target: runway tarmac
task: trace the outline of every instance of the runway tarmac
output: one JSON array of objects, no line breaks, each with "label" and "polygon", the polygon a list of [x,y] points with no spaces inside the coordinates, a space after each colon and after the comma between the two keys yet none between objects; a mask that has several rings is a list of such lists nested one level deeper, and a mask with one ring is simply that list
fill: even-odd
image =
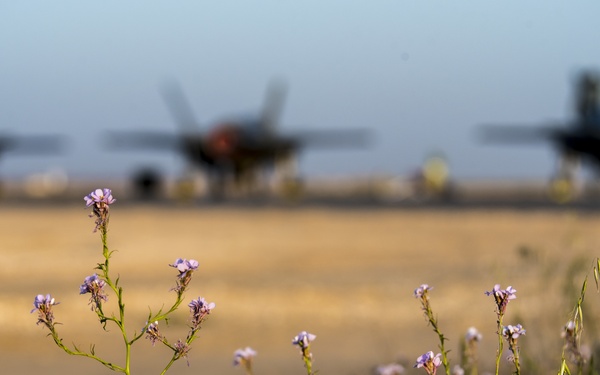
[{"label": "runway tarmac", "polygon": [[262,191],[249,194],[237,194],[215,199],[198,190],[191,195],[183,196],[172,186],[151,196],[140,196],[125,181],[80,181],[72,183],[63,190],[46,192],[36,191],[19,182],[5,183],[0,195],[0,207],[10,207],[78,205],[86,194],[98,187],[110,187],[123,205],[134,205],[182,208],[186,207],[197,208],[227,207],[241,209],[285,208],[291,209],[312,208],[361,209],[394,209],[427,210],[434,209],[449,210],[472,209],[492,210],[497,209],[532,210],[564,210],[595,211],[600,209],[600,191],[594,184],[580,189],[571,199],[560,202],[549,194],[548,185],[542,181],[465,181],[453,184],[453,189],[444,195],[437,195],[410,190],[411,185],[390,187],[387,180],[351,180],[322,183],[314,182],[306,187],[302,192],[292,195],[285,195],[271,191]]}]

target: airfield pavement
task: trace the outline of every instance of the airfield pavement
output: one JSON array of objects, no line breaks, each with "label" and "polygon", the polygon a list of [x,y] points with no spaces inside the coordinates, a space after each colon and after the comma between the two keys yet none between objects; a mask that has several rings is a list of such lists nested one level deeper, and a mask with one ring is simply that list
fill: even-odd
[{"label": "airfield pavement", "polygon": [[[565,210],[338,209],[323,207],[272,207],[237,209],[233,207],[159,207],[116,204],[111,209],[108,246],[115,251],[110,265],[124,288],[127,332],[139,331],[146,321],[149,307],[154,311],[173,301],[176,270],[168,266],[178,258],[197,259],[200,264],[184,301],[202,296],[217,304],[189,352],[189,368],[183,359],[173,366],[169,374],[244,374],[242,369],[231,366],[233,351],[249,345],[257,351],[255,374],[306,374],[299,352],[290,342],[303,329],[318,336],[311,346],[318,374],[372,374],[374,366],[400,360],[411,375],[425,372],[411,367],[418,356],[430,350],[437,352],[438,339],[426,322],[412,291],[424,282],[432,286],[431,303],[447,342],[451,364],[459,363],[459,342],[468,328],[475,325],[483,335],[479,357],[482,370],[492,371],[497,342],[494,301],[483,293],[497,284],[517,288],[517,299],[509,303],[505,324],[521,323],[528,332],[520,341],[523,365],[533,373],[556,373],[560,362],[561,331],[578,296],[582,281],[600,251],[600,213]],[[100,238],[82,202],[81,206],[0,206],[0,374],[107,374],[112,372],[90,359],[69,356],[57,348],[30,312],[35,295],[50,293],[61,303],[53,308],[65,344],[75,343],[85,350],[95,343],[96,353],[122,364],[122,343],[117,327],[109,325],[105,333],[88,305],[88,296],[79,294],[79,287],[102,259]],[[166,348],[143,338],[133,346],[132,374],[158,374],[171,355]],[[158,325],[171,342],[185,337],[189,311],[186,301],[167,324]],[[597,316],[600,306],[592,276],[585,305],[587,313]],[[584,343],[590,343],[600,328],[594,319],[586,319]],[[503,358],[502,373],[511,373],[511,365]],[[114,311],[115,296],[109,295],[108,311]]]}]

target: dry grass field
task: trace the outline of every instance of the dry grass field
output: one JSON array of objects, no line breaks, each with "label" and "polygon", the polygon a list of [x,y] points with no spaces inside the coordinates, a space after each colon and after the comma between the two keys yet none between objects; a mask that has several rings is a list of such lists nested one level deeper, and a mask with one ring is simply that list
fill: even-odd
[{"label": "dry grass field", "polygon": [[[154,311],[173,301],[176,270],[168,266],[178,257],[196,259],[200,262],[185,301],[202,296],[217,305],[190,351],[189,368],[183,360],[175,364],[170,374],[243,374],[242,369],[231,367],[232,352],[248,345],[258,351],[254,374],[306,374],[298,351],[290,341],[302,329],[318,335],[312,347],[318,374],[371,374],[376,365],[399,361],[407,366],[407,374],[426,372],[411,368],[416,358],[428,350],[437,350],[438,339],[429,328],[412,293],[422,283],[433,285],[432,306],[447,337],[451,363],[458,363],[460,341],[469,326],[476,326],[484,335],[480,348],[481,369],[492,372],[496,346],[494,301],[483,293],[497,283],[516,288],[518,298],[509,304],[505,324],[521,323],[528,331],[521,344],[525,373],[557,373],[562,345],[560,333],[578,296],[579,288],[595,257],[600,255],[600,215],[562,211],[394,210],[291,208],[236,209],[232,208],[159,208],[119,205],[113,205],[108,240],[113,251],[112,270],[120,275],[125,297],[128,331],[138,331],[146,321],[149,307]],[[69,356],[57,348],[30,312],[35,294],[50,293],[61,303],[54,310],[65,343],[75,343],[84,348],[95,342],[97,353],[119,363],[122,359],[122,342],[115,326],[104,333],[87,303],[89,297],[79,295],[79,286],[101,259],[101,242],[82,206],[59,208],[9,207],[0,209],[0,372],[4,374],[107,374],[112,372],[90,359]],[[170,356],[165,348],[142,339],[133,348],[133,374],[158,374]],[[592,343],[600,329],[595,321],[600,309],[592,276],[586,300],[586,343]],[[171,342],[184,337],[189,310],[185,305],[162,330]],[[503,359],[502,373],[509,373],[512,367]]]}]

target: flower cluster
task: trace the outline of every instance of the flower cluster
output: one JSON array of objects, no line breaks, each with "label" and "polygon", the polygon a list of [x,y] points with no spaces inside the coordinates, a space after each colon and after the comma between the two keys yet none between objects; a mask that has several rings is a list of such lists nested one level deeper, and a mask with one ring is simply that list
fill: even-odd
[{"label": "flower cluster", "polygon": [[86,196],[84,198],[87,207],[93,206],[93,214],[89,217],[96,216],[95,226],[94,232],[101,228],[105,229],[108,223],[109,211],[109,205],[114,203],[117,200],[113,198],[112,194],[111,189],[106,188],[102,189],[96,189]]},{"label": "flower cluster", "polygon": [[429,375],[435,375],[438,367],[442,364],[441,356],[441,352],[435,355],[432,351],[430,351],[418,357],[415,365],[413,366],[416,368],[424,368]]},{"label": "flower cluster", "polygon": [[190,311],[192,316],[192,329],[196,330],[200,325],[206,316],[210,314],[211,310],[215,308],[215,302],[207,303],[203,297],[198,297],[198,299],[192,301],[187,305],[190,307]]},{"label": "flower cluster", "polygon": [[524,335],[525,335],[526,330],[522,328],[521,324],[518,324],[515,326],[510,325],[503,327],[502,334],[507,340],[514,340],[518,339],[519,336]]},{"label": "flower cluster", "polygon": [[153,322],[155,323],[150,323],[145,329],[146,334],[147,334],[146,338],[150,340],[153,346],[154,346],[157,341],[163,341],[163,338],[159,331],[158,325],[158,321]]},{"label": "flower cluster", "polygon": [[517,343],[518,338],[522,335],[525,335],[526,330],[519,324],[515,326],[509,325],[503,327],[502,332],[502,336],[506,339],[509,344],[509,350],[513,353],[508,358],[509,361],[514,362],[517,369],[517,373],[520,373],[520,367],[518,362],[519,358],[519,349]]},{"label": "flower cluster", "polygon": [[80,287],[80,294],[90,293],[91,295],[89,304],[92,304],[92,310],[97,309],[101,309],[102,301],[107,301],[108,298],[103,288],[106,284],[104,280],[100,279],[97,274],[92,274],[94,275],[89,276],[84,279],[84,283]]},{"label": "flower cluster", "polygon": [[249,347],[242,349],[237,349],[234,353],[233,366],[238,366],[243,365],[247,373],[248,374],[252,374],[252,366],[253,358],[257,355],[256,351]]},{"label": "flower cluster", "polygon": [[375,370],[375,374],[378,375],[400,375],[404,374],[405,369],[402,365],[395,363],[390,363],[392,364],[378,366]]},{"label": "flower cluster", "polygon": [[[463,372],[466,370],[467,373],[471,373],[477,366],[478,357],[477,352],[477,343],[481,341],[483,336],[475,327],[470,327],[465,334],[462,349],[462,360]],[[453,368],[453,372],[458,372],[454,370]]]},{"label": "flower cluster", "polygon": [[188,285],[191,280],[193,272],[198,268],[199,264],[196,260],[191,259],[188,261],[187,259],[177,258],[174,264],[170,264],[170,266],[176,268],[179,272],[177,283],[177,287],[173,288],[177,293],[182,294],[185,289]]},{"label": "flower cluster", "polygon": [[482,335],[475,327],[469,327],[465,335],[465,341],[468,342],[477,342],[481,341],[483,336]]},{"label": "flower cluster", "polygon": [[299,346],[301,349],[309,347],[310,343],[316,339],[316,335],[308,333],[309,332],[303,331],[302,331],[292,340],[292,344],[295,345]]},{"label": "flower cluster", "polygon": [[175,355],[176,359],[183,358],[181,357],[186,358],[187,365],[189,366],[188,354],[191,348],[190,347],[187,342],[186,342],[179,340],[174,344],[175,350]]},{"label": "flower cluster", "polygon": [[428,299],[428,295],[427,292],[432,289],[434,288],[432,287],[431,287],[427,284],[422,284],[422,285],[414,290],[414,296],[415,298],[426,299],[424,300]]},{"label": "flower cluster", "polygon": [[31,310],[31,313],[38,310],[38,320],[37,324],[41,323],[46,325],[50,329],[52,329],[54,325],[54,317],[52,309],[52,306],[60,303],[56,302],[54,298],[49,294],[44,295],[40,294],[35,297],[34,302],[34,309]]},{"label": "flower cluster", "polygon": [[516,295],[517,290],[509,286],[505,289],[500,289],[500,284],[496,284],[492,291],[487,291],[484,293],[488,296],[493,295],[497,306],[497,310],[498,314],[504,314],[509,301],[517,298]]},{"label": "flower cluster", "polygon": [[174,264],[169,265],[172,267],[177,268],[180,273],[178,276],[180,278],[185,278],[188,274],[192,272],[198,268],[199,264],[197,261],[192,259],[188,261],[188,260],[180,258],[178,258],[174,263]]},{"label": "flower cluster", "polygon": [[251,348],[247,347],[243,349],[237,349],[234,353],[233,365],[238,367],[241,363],[245,363],[251,361],[257,354],[257,352]]}]

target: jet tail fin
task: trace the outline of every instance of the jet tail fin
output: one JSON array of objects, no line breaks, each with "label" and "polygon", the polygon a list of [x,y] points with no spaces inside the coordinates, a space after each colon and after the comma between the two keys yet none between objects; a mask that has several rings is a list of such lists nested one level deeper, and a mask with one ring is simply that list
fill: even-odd
[{"label": "jet tail fin", "polygon": [[575,108],[578,119],[584,125],[591,122],[598,122],[600,115],[600,76],[593,72],[584,72],[579,77],[576,86],[576,99]]},{"label": "jet tail fin", "polygon": [[182,131],[186,133],[198,133],[200,130],[200,126],[180,85],[175,81],[169,81],[169,82],[162,84],[160,88],[160,92],[167,107],[171,115],[180,129]]},{"label": "jet tail fin", "polygon": [[287,91],[287,87],[283,81],[278,80],[270,83],[267,89],[264,103],[261,115],[261,131],[265,134],[269,136],[275,135],[278,124],[280,120],[284,104]]}]

